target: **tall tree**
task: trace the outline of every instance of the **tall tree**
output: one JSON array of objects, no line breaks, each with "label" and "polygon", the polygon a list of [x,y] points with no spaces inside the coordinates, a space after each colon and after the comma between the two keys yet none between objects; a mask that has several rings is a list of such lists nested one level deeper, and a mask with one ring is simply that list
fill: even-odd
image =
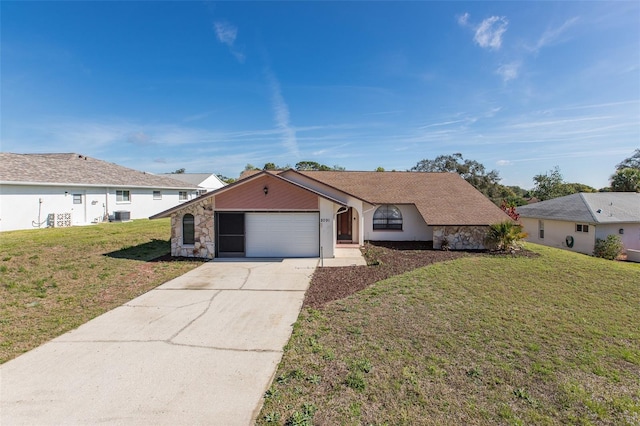
[{"label": "tall tree", "polygon": [[264,164],[263,170],[279,170],[278,166],[275,163],[269,162]]},{"label": "tall tree", "polygon": [[499,184],[500,178],[497,170],[486,171],[484,165],[474,160],[464,159],[462,153],[455,153],[450,155],[441,155],[432,160],[428,159],[424,159],[419,162],[410,170],[420,172],[452,172],[457,173],[496,204],[499,206],[503,199],[511,197],[515,197],[515,193],[507,187]]},{"label": "tall tree", "polygon": [[631,157],[627,158],[620,163],[616,166],[616,170],[620,170],[628,168],[635,169],[640,169],[640,149],[636,149]]},{"label": "tall tree", "polygon": [[632,168],[627,168],[619,169],[611,178],[611,187],[613,191],[622,192],[640,192],[640,168]]},{"label": "tall tree", "polygon": [[556,165],[553,169],[544,174],[541,174],[534,176],[535,187],[532,192],[535,197],[542,201],[560,197],[579,192],[582,187],[590,188],[589,192],[595,192],[595,189],[581,184],[573,184],[564,182],[562,174],[559,167]]},{"label": "tall tree", "polygon": [[616,165],[616,172],[610,177],[611,185],[611,190],[621,192],[640,192],[640,149],[636,149],[631,157],[626,158],[620,163]]},{"label": "tall tree", "polygon": [[176,170],[172,172],[170,173],[172,174],[184,174],[186,170],[185,168],[181,168]]},{"label": "tall tree", "polygon": [[344,171],[345,169],[343,166],[335,165],[332,167],[313,161],[302,161],[295,164],[295,169],[299,171],[328,171],[332,170],[337,171]]}]

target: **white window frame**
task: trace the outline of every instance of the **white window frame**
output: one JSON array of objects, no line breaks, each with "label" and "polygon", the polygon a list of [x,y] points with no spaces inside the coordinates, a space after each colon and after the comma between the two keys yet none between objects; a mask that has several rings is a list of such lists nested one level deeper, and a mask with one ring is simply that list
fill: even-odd
[{"label": "white window frame", "polygon": [[178,195],[179,199],[179,201],[188,201],[188,191],[179,191]]},{"label": "white window frame", "polygon": [[158,190],[154,190],[153,193],[153,199],[156,200],[162,200],[162,191]]},{"label": "white window frame", "polygon": [[[130,190],[116,190],[116,203],[119,204],[130,204],[131,202],[131,194]],[[126,193],[126,197],[125,199],[125,195]]]},{"label": "white window frame", "polygon": [[77,204],[82,204],[82,194],[72,194],[73,200],[73,204],[79,205]]}]

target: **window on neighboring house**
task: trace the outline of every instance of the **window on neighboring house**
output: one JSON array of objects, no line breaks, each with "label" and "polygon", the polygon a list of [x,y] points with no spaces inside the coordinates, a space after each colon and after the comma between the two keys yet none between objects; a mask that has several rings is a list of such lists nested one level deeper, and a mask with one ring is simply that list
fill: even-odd
[{"label": "window on neighboring house", "polygon": [[401,212],[395,205],[381,205],[375,212],[373,218],[373,230],[402,230],[403,221]]},{"label": "window on neighboring house", "polygon": [[82,204],[82,194],[73,194],[73,204]]},{"label": "window on neighboring house", "polygon": [[182,221],[183,231],[183,244],[190,245],[194,244],[195,240],[194,217],[192,214],[185,214]]},{"label": "window on neighboring house", "polygon": [[539,219],[538,225],[539,233],[539,237],[540,239],[544,239],[544,221],[540,220]]},{"label": "window on neighboring house", "polygon": [[131,201],[130,192],[129,190],[116,190],[116,202],[125,203],[129,202]]},{"label": "window on neighboring house", "polygon": [[583,224],[576,224],[576,232],[581,232],[588,233],[589,231],[589,225]]},{"label": "window on neighboring house", "polygon": [[162,195],[161,191],[153,191],[153,199],[156,200],[160,200],[162,199]]},{"label": "window on neighboring house", "polygon": [[179,191],[179,201],[184,201],[188,200],[188,192],[186,191]]},{"label": "window on neighboring house", "polygon": [[197,195],[199,196],[204,194],[208,192],[207,191],[206,189],[201,189],[197,190]]}]

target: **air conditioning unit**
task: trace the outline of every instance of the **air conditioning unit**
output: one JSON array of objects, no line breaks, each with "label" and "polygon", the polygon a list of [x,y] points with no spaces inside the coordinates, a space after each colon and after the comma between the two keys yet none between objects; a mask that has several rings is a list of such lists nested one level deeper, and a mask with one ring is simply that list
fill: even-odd
[{"label": "air conditioning unit", "polygon": [[114,211],[114,221],[129,221],[130,219],[130,212],[128,211]]}]

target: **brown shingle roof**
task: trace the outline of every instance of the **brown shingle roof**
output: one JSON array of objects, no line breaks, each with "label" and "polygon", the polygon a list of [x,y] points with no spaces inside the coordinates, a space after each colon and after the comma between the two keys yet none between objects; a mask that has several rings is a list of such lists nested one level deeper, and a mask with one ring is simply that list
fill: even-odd
[{"label": "brown shingle roof", "polygon": [[359,172],[337,171],[304,171],[299,173],[372,203],[377,204],[415,204],[420,213],[429,225],[488,225],[509,219],[504,212],[457,174],[453,173],[399,172]]},{"label": "brown shingle roof", "polygon": [[65,184],[95,186],[133,187],[142,187],[188,189],[196,189],[197,186],[179,181],[168,177],[142,172],[93,158],[73,153],[43,154],[26,154],[0,153],[0,182],[55,184]]}]

